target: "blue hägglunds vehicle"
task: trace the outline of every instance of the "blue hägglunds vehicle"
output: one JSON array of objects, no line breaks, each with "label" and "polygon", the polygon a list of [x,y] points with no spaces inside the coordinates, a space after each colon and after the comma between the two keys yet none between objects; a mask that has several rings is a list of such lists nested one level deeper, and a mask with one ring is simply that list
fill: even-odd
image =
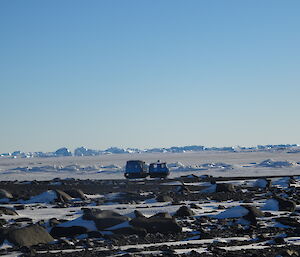
[{"label": "blue h\u00e4gglunds vehicle", "polygon": [[149,168],[149,172],[150,178],[166,178],[170,173],[169,169],[166,164],[165,162],[161,162],[158,160],[157,162],[153,163],[150,164]]},{"label": "blue h\u00e4gglunds vehicle", "polygon": [[127,178],[131,179],[132,178],[146,178],[148,175],[148,170],[147,166],[145,162],[140,160],[128,160],[126,164],[124,176]]}]

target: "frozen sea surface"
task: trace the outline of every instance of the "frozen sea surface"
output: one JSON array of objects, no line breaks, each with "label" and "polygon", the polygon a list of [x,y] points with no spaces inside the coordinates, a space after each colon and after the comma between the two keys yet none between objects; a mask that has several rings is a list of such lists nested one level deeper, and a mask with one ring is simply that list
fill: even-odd
[{"label": "frozen sea surface", "polygon": [[[63,179],[67,178],[84,179],[123,179],[123,168],[128,160],[143,160],[149,163],[159,160],[172,164],[180,163],[180,166],[171,168],[170,178],[178,177],[184,175],[193,174],[198,176],[205,175],[211,175],[217,177],[259,176],[290,175],[300,175],[300,166],[296,163],[300,161],[300,153],[272,152],[218,152],[214,151],[208,152],[179,153],[153,153],[131,154],[116,154],[88,157],[68,157],[46,158],[12,159],[0,158],[0,180],[17,180],[21,181],[36,180],[48,180],[59,177]],[[257,165],[268,159],[283,162],[287,161],[296,164],[288,167],[264,167]],[[213,164],[220,164],[224,164],[224,167]],[[228,164],[230,168],[225,165]]]}]

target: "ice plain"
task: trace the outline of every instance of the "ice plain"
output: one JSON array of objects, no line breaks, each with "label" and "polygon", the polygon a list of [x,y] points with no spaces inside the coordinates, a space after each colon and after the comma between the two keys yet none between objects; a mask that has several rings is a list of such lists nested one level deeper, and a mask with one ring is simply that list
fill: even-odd
[{"label": "ice plain", "polygon": [[[95,156],[89,157],[77,157],[73,156],[67,157],[41,158],[18,158],[14,159],[0,158],[0,180],[45,180],[52,179],[57,177],[62,178],[91,179],[123,179],[123,170],[127,160],[143,160],[148,163],[160,160],[165,161],[169,164],[174,164],[172,168],[173,172],[170,174],[170,178],[181,176],[188,173],[192,173],[199,176],[205,174],[220,177],[253,176],[290,175],[300,175],[300,165],[296,165],[300,160],[300,153],[288,153],[284,151],[238,152],[228,152],[211,151],[207,152],[168,153],[117,154]],[[295,164],[286,167],[261,166],[257,165],[267,160],[271,160],[281,162],[289,162]],[[230,165],[230,168],[222,165]],[[219,166],[213,164],[221,164]]]}]

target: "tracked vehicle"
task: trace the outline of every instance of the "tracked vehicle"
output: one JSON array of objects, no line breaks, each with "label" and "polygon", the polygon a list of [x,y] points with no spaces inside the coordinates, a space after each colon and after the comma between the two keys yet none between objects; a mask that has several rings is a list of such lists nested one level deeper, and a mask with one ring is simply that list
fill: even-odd
[{"label": "tracked vehicle", "polygon": [[146,178],[148,175],[148,171],[147,166],[145,162],[140,160],[129,160],[131,161],[127,161],[124,175],[125,177],[130,179],[135,178]]},{"label": "tracked vehicle", "polygon": [[150,178],[166,178],[170,173],[169,169],[166,164],[165,162],[161,162],[158,160],[157,162],[153,163],[150,164],[149,168],[149,172]]}]

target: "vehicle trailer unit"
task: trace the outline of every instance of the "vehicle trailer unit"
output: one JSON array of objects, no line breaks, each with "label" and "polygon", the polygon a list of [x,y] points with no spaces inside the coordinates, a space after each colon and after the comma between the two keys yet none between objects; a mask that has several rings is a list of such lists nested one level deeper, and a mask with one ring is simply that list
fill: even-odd
[{"label": "vehicle trailer unit", "polygon": [[155,163],[151,163],[149,167],[149,174],[150,178],[166,178],[169,174],[170,172],[165,162],[161,162],[159,161]]}]

